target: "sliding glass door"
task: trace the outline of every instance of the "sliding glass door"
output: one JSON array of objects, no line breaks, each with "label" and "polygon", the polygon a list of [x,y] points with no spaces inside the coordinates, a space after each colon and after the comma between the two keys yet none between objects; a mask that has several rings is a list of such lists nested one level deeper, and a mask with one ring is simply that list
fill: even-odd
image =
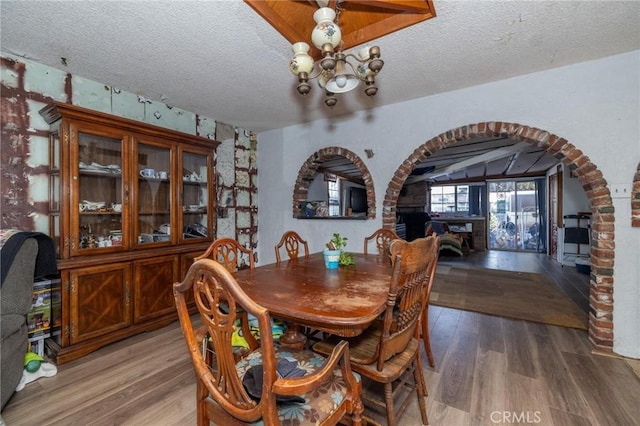
[{"label": "sliding glass door", "polygon": [[489,249],[496,250],[509,250],[542,252],[546,250],[545,239],[545,226],[546,222],[544,208],[544,178],[540,179],[497,181],[488,182],[489,208]]}]

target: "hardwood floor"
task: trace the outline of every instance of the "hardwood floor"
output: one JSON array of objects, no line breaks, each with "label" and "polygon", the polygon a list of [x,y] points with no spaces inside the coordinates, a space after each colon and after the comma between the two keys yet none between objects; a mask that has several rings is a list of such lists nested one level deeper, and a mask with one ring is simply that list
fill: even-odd
[{"label": "hardwood floor", "polygon": [[572,300],[587,313],[589,309],[589,275],[578,272],[575,267],[563,266],[558,262],[552,260],[545,254],[526,252],[520,252],[491,250],[483,252],[472,252],[462,257],[440,257],[439,263],[452,265],[463,264],[491,269],[497,269],[509,271],[518,271],[544,274],[548,277]]},{"label": "hardwood floor", "polygon": [[[637,425],[640,418],[640,380],[626,361],[615,357],[595,355],[584,331],[485,315],[476,313],[432,306],[429,315],[431,341],[436,367],[430,368],[423,354],[424,371],[429,391],[427,406],[431,425],[482,425],[527,423],[545,425]],[[165,328],[136,336],[101,349],[79,360],[60,366],[55,377],[38,379],[13,396],[1,415],[7,426],[32,425],[195,425],[195,390],[194,375],[178,323],[173,323]],[[415,398],[398,424],[409,426],[420,425],[420,417]],[[503,261],[486,256],[476,262],[499,263]],[[528,264],[526,260],[507,262],[513,268],[518,262]]]}]

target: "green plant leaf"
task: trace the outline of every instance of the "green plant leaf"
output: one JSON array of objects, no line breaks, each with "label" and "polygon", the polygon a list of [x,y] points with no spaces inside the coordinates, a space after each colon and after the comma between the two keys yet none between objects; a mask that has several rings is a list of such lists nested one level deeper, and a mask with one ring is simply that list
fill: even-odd
[{"label": "green plant leaf", "polygon": [[352,253],[348,253],[342,252],[340,257],[339,264],[345,266],[355,265],[355,261]]},{"label": "green plant leaf", "polygon": [[342,250],[345,246],[346,248],[348,238],[344,237],[341,237],[339,233],[333,233],[333,237],[330,241],[330,243],[332,243],[336,250]]}]

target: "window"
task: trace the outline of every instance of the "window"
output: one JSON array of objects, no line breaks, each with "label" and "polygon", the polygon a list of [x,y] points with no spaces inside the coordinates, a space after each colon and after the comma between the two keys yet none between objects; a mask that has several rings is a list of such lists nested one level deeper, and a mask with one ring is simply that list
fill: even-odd
[{"label": "window", "polygon": [[440,212],[444,213],[449,212],[460,212],[469,213],[469,185],[449,185],[447,186],[431,186],[430,209],[433,212]]},{"label": "window", "polygon": [[328,195],[329,204],[328,211],[328,216],[340,216],[340,178],[338,178],[334,181],[327,181]]}]

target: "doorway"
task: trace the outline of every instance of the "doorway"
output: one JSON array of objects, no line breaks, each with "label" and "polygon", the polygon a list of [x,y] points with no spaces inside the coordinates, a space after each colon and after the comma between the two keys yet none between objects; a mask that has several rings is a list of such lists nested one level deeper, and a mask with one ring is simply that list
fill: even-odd
[{"label": "doorway", "polygon": [[[423,161],[425,157],[447,146],[455,145],[461,141],[482,137],[491,137],[502,134],[540,147],[558,158],[566,165],[572,168],[580,180],[589,200],[592,213],[592,229],[605,229],[609,231],[593,233],[592,246],[612,247],[614,243],[614,215],[609,213],[614,211],[613,203],[606,181],[595,164],[570,142],[559,136],[540,129],[515,123],[501,122],[480,122],[449,130],[426,141],[414,150],[400,165],[388,185],[383,202],[382,216],[384,228],[394,229],[398,196],[403,184],[411,173],[415,165]],[[614,269],[615,257],[612,250],[594,252],[591,256],[590,293],[589,340],[599,350],[610,352],[613,346],[613,311],[612,294],[615,288]],[[540,231],[539,235],[546,235],[548,231]]]},{"label": "doorway", "polygon": [[545,231],[544,204],[540,202],[544,197],[544,186],[537,184],[537,179],[527,179],[525,180],[508,180],[492,181],[487,183],[489,207],[489,216],[488,249],[493,250],[501,250],[535,252],[541,252],[545,250]]}]

